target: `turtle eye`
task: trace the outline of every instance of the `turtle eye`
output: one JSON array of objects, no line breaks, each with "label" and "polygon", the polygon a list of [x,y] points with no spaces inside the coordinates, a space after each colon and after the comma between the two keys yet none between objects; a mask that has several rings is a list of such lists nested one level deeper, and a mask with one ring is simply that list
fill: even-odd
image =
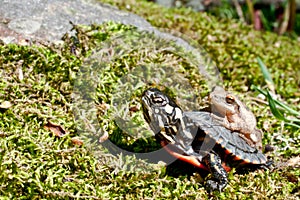
[{"label": "turtle eye", "polygon": [[232,104],[235,103],[235,98],[233,96],[229,95],[227,95],[225,99],[228,104]]},{"label": "turtle eye", "polygon": [[144,95],[145,98],[148,99],[149,106],[156,106],[160,107],[166,105],[168,102],[169,101],[167,96],[163,93],[157,89],[153,88],[152,89],[146,90],[143,95]]},{"label": "turtle eye", "polygon": [[155,97],[152,99],[154,103],[161,103],[165,100],[160,97]]},{"label": "turtle eye", "polygon": [[164,96],[160,95],[155,95],[151,96],[152,105],[153,104],[157,106],[164,106],[167,102],[167,100]]}]

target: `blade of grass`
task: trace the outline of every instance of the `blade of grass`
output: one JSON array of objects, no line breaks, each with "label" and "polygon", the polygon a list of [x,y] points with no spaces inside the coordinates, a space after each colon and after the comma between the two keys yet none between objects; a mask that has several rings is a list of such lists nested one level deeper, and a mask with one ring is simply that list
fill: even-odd
[{"label": "blade of grass", "polygon": [[267,92],[267,98],[271,111],[276,118],[281,120],[283,121],[287,121],[287,120],[282,113],[281,113],[279,109],[277,109],[276,105],[274,100],[268,90]]},{"label": "blade of grass", "polygon": [[[282,108],[280,109],[283,109],[287,111],[288,113],[299,117],[300,116],[300,112],[297,111],[291,108],[287,105],[275,99],[270,95],[274,102]],[[267,97],[267,91],[261,89],[255,86],[253,86],[253,88],[262,94]]]},{"label": "blade of grass", "polygon": [[250,0],[246,0],[247,8],[248,6],[248,11],[250,15],[250,20],[252,25],[254,26],[255,16],[253,2]]},{"label": "blade of grass", "polygon": [[[255,86],[253,86],[254,89],[258,91],[262,94],[266,96],[272,113],[276,118],[282,121],[284,121],[284,124],[296,127],[296,128],[300,128],[299,123],[300,125],[300,120],[296,118],[292,119],[290,119],[286,118],[282,112],[280,110],[284,111],[288,111],[290,113],[289,111],[291,111],[299,116],[299,112],[296,111],[292,109],[286,105],[277,100],[273,98],[269,92],[270,91],[265,91]],[[280,106],[279,109],[276,105]],[[294,122],[296,123],[293,123]]]},{"label": "blade of grass", "polygon": [[257,59],[257,60],[261,70],[263,74],[265,80],[269,89],[274,93],[275,93],[275,88],[274,83],[272,79],[271,75],[268,70],[266,66],[263,62],[258,56]]},{"label": "blade of grass", "polygon": [[292,2],[288,1],[285,1],[285,6],[283,7],[285,7],[283,15],[283,20],[279,28],[278,34],[281,35],[286,32],[288,27],[290,15],[290,3]]},{"label": "blade of grass", "polygon": [[272,31],[272,27],[271,27],[270,23],[263,12],[261,12],[261,15],[260,15],[262,23],[264,29],[268,31]]},{"label": "blade of grass", "polygon": [[287,31],[291,32],[292,31],[294,30],[295,23],[296,19],[297,9],[297,5],[296,0],[290,0],[289,7],[290,5],[290,13],[288,25]]},{"label": "blade of grass", "polygon": [[300,129],[300,126],[294,123],[284,123],[287,125],[293,126]]},{"label": "blade of grass", "polygon": [[299,117],[300,116],[300,112],[296,111],[285,104],[279,101],[275,100],[275,103],[282,107],[282,108],[286,110],[291,114],[295,115]]},{"label": "blade of grass", "polygon": [[233,0],[233,3],[236,9],[236,11],[238,15],[241,22],[245,23],[245,21],[242,9],[238,1],[239,0]]}]

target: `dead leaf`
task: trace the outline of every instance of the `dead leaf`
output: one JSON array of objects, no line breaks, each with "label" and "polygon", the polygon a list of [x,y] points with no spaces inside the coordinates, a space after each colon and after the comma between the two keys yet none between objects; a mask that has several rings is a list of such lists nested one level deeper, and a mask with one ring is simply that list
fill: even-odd
[{"label": "dead leaf", "polygon": [[66,135],[66,131],[59,125],[53,124],[52,122],[48,121],[48,122],[45,126],[44,124],[44,128],[50,131],[54,134],[59,137],[62,137]]},{"label": "dead leaf", "polygon": [[129,111],[133,112],[137,112],[139,110],[137,106],[133,106],[129,108]]},{"label": "dead leaf", "polygon": [[78,138],[72,138],[71,140],[74,145],[78,145],[79,146],[83,145],[84,142]]},{"label": "dead leaf", "polygon": [[104,131],[103,135],[99,138],[99,142],[101,143],[107,140],[109,136],[108,133],[109,132]]},{"label": "dead leaf", "polygon": [[3,132],[0,131],[0,137],[5,137],[7,134]]},{"label": "dead leaf", "polygon": [[0,108],[3,109],[7,109],[11,107],[13,105],[8,101],[4,101],[0,104]]},{"label": "dead leaf", "polygon": [[296,183],[298,182],[298,180],[297,176],[293,175],[295,174],[290,173],[286,173],[284,176],[288,179],[289,182]]},{"label": "dead leaf", "polygon": [[110,107],[110,105],[105,103],[102,103],[98,105],[97,106],[99,110],[102,114],[106,113],[106,112]]}]

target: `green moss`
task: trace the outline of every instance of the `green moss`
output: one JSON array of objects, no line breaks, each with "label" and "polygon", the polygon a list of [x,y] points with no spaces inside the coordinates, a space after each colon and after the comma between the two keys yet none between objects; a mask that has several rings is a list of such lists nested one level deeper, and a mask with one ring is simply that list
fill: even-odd
[{"label": "green moss", "polygon": [[[141,112],[139,98],[145,88],[151,86],[159,87],[177,99],[182,106],[193,106],[198,107],[208,92],[206,80],[198,72],[195,57],[172,42],[163,40],[151,34],[137,31],[134,27],[111,23],[99,26],[95,25],[74,28],[77,32],[76,37],[65,36],[65,46],[20,46],[14,45],[0,46],[0,103],[5,100],[12,103],[12,107],[0,110],[0,194],[2,198],[33,199],[47,198],[52,199],[87,198],[103,199],[112,198],[144,199],[148,198],[163,199],[209,199],[208,194],[203,185],[203,178],[197,173],[191,175],[181,174],[177,176],[169,174],[170,167],[155,165],[137,159],[133,156],[113,156],[96,141],[102,135],[94,135],[87,125],[75,119],[73,112],[74,108],[89,108],[85,101],[90,99],[96,103],[96,120],[103,132],[108,132],[112,141],[125,149],[137,152],[149,152],[158,147],[147,128]],[[122,8],[126,8],[126,4],[130,4],[133,11],[143,16],[155,26],[181,31],[199,43],[215,61],[220,70],[225,85],[239,92],[248,91],[245,101],[253,108],[250,97],[257,95],[249,89],[252,83],[261,87],[265,83],[257,69],[256,56],[260,56],[272,73],[279,93],[285,101],[295,103],[300,100],[297,92],[299,61],[299,46],[295,41],[268,33],[253,32],[251,28],[232,21],[219,21],[213,17],[186,9],[170,10],[140,1],[128,1],[127,3],[115,2]],[[223,193],[214,193],[213,197],[221,199],[247,199],[250,194],[254,198],[294,199],[299,195],[299,170],[291,166],[268,171],[259,170],[244,174],[229,173],[230,182]],[[299,155],[299,130],[287,126],[282,130],[280,124],[269,115],[268,108],[263,104],[257,104],[255,112],[259,117],[259,126],[265,128],[264,144],[269,143],[279,148],[272,156],[279,164]],[[49,120],[61,126],[68,133],[63,137],[58,137],[44,127]],[[121,128],[116,117],[126,115],[131,128]],[[77,89],[85,97],[76,102],[72,101],[72,93]],[[284,149],[283,140],[273,135],[281,133],[290,147],[288,151]],[[97,84],[87,81],[94,77],[84,72],[97,72]],[[72,143],[73,139],[78,137],[84,141],[83,147]],[[86,60],[92,60],[94,54],[95,64],[89,64]],[[196,106],[188,104],[195,97]],[[101,50],[107,53],[99,60]],[[173,84],[174,79],[186,85]],[[288,54],[286,49],[292,50]],[[158,78],[163,81],[157,83]],[[128,95],[125,91],[132,91]],[[193,90],[194,96],[190,95]]]},{"label": "green moss", "polygon": [[[300,47],[298,42],[294,40],[268,32],[261,32],[255,31],[249,26],[240,23],[236,21],[227,19],[221,20],[203,13],[198,13],[188,9],[168,9],[153,5],[144,1],[133,0],[129,1],[105,1],[115,5],[122,9],[135,13],[145,18],[153,25],[160,28],[164,28],[167,31],[176,30],[195,40],[207,51],[214,60],[222,73],[225,83],[241,91],[240,81],[243,81],[249,90],[250,84],[263,85],[263,78],[261,74],[257,73],[258,69],[258,65],[256,61],[256,57],[261,57],[264,62],[275,72],[271,71],[275,79],[277,88],[293,87],[297,88],[300,64],[298,60]],[[283,96],[291,97],[295,96],[295,91],[290,91]],[[287,80],[288,78],[282,79],[283,74],[287,76],[292,81],[287,82],[279,80]],[[149,7],[154,8],[149,10]],[[290,51],[287,53],[286,49]],[[279,89],[279,92],[283,92]]]}]

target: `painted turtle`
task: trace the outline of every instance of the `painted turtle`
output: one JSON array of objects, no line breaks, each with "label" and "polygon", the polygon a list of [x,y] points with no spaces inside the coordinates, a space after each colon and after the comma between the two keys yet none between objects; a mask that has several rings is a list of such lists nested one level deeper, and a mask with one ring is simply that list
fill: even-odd
[{"label": "painted turtle", "polygon": [[222,166],[222,160],[233,167],[250,166],[269,166],[266,156],[262,152],[248,144],[244,139],[240,137],[238,132],[231,131],[227,129],[219,124],[214,122],[209,112],[203,112],[199,111],[191,112],[183,112],[179,106],[169,97],[156,88],[150,88],[143,93],[142,100],[142,104],[144,117],[160,142],[173,156],[200,168],[208,170],[212,173],[213,180],[208,180],[207,184],[210,189],[221,191],[227,184],[228,180],[225,166]]}]

